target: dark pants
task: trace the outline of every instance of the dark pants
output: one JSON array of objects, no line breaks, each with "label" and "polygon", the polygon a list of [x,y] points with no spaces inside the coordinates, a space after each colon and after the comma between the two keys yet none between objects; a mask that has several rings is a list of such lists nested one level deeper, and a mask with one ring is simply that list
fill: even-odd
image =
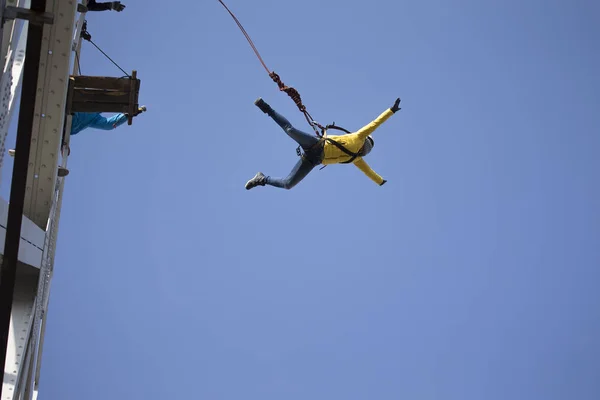
[{"label": "dark pants", "polygon": [[88,2],[87,7],[89,11],[106,11],[111,9],[111,2],[97,2],[94,0],[88,0]]},{"label": "dark pants", "polygon": [[304,149],[306,154],[298,161],[290,173],[286,178],[279,178],[267,177],[266,184],[276,187],[287,189],[291,189],[296,185],[310,173],[314,167],[320,163],[320,159],[321,153],[316,148],[320,138],[294,128],[288,120],[280,114],[271,109],[268,114],[287,134],[291,138],[299,144]]}]

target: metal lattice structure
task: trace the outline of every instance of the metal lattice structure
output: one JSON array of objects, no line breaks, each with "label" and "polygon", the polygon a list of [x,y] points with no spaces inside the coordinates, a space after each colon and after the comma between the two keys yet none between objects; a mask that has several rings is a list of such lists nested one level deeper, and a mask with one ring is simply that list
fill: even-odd
[{"label": "metal lattice structure", "polygon": [[[0,400],[37,399],[45,330],[64,183],[65,178],[57,177],[58,166],[67,167],[68,151],[63,151],[68,145],[70,135],[63,136],[63,130],[70,131],[71,117],[65,115],[69,76],[77,74],[77,68],[71,66],[81,48],[80,32],[85,16],[77,13],[77,0],[48,0],[40,2],[35,0],[0,0],[0,13],[3,23],[0,39],[2,75],[0,81],[0,170],[3,166],[8,149],[7,140],[10,123],[17,107],[18,87],[35,84],[35,99],[22,99],[18,114],[25,113],[24,104],[28,105],[33,118],[26,176],[19,171],[14,171],[11,192],[15,190],[15,176],[22,178],[24,190],[19,241],[17,241],[18,253],[6,353],[6,359]],[[7,250],[11,234],[10,203],[0,198],[0,250],[3,260],[3,276],[10,263]],[[31,44],[28,40],[29,23],[43,28],[39,63],[28,71],[37,71],[37,76],[25,74],[26,51]],[[33,3],[45,5],[45,12],[33,12]],[[0,282],[4,286],[8,282]]]}]

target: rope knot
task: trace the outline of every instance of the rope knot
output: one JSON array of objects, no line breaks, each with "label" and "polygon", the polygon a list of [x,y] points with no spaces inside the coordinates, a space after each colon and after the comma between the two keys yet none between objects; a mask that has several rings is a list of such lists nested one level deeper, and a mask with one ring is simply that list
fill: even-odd
[{"label": "rope knot", "polygon": [[285,87],[284,83],[281,80],[279,76],[279,75],[274,72],[270,72],[269,75],[273,81],[277,84],[281,91]]},{"label": "rope knot", "polygon": [[269,75],[273,81],[277,84],[280,90],[285,92],[292,99],[299,109],[299,110],[303,112],[307,109],[302,103],[301,97],[299,93],[295,88],[285,85],[281,80],[278,74],[272,71]]}]

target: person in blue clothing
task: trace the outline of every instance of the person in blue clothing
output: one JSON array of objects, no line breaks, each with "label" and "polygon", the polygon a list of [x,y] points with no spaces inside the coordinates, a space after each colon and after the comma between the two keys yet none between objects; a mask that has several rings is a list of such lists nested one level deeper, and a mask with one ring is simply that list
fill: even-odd
[{"label": "person in blue clothing", "polygon": [[[73,114],[71,126],[70,135],[73,136],[88,128],[92,128],[102,130],[111,130],[115,129],[126,122],[128,119],[128,113],[118,113],[109,118],[105,117],[100,113],[87,113],[79,112]],[[59,166],[59,176],[64,176],[68,175],[69,171]],[[146,107],[142,105],[134,116],[146,111]]]},{"label": "person in blue clothing", "polygon": [[[87,113],[79,112],[73,114],[70,133],[71,136],[75,135],[88,128],[93,128],[103,130],[112,130],[125,123],[128,119],[128,113],[119,113],[109,118],[105,117],[100,113]],[[139,115],[147,110],[145,106],[140,106],[134,116]]]},{"label": "person in blue clothing", "polygon": [[128,118],[127,114],[119,113],[109,118],[105,117],[100,113],[73,113],[70,135],[73,136],[88,128],[93,128],[103,130],[112,130],[126,122]]},{"label": "person in blue clothing", "polygon": [[[122,113],[116,114],[109,118],[105,117],[100,113],[84,113],[81,112],[73,114],[70,135],[73,136],[88,128],[93,128],[103,130],[112,130],[117,128],[128,120],[128,114]],[[60,166],[59,165],[58,176],[63,177],[69,174],[69,170]],[[140,106],[135,116],[146,111],[146,106]],[[9,154],[14,157],[15,153],[15,149],[9,149]],[[63,143],[64,141],[64,135],[63,137]]]}]

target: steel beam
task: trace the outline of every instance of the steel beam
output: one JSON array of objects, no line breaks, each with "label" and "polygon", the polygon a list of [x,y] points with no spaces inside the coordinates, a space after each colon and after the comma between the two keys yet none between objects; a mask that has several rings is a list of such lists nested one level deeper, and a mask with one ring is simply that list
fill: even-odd
[{"label": "steel beam", "polygon": [[24,387],[24,382],[30,362],[29,350],[32,332],[35,298],[35,285],[38,278],[36,274],[36,270],[19,265],[15,287],[11,320],[7,350],[6,362],[4,368],[4,377],[2,387],[2,400],[12,400],[19,399],[19,395]]},{"label": "steel beam", "polygon": [[54,0],[54,6],[50,9],[55,16],[54,25],[45,26],[39,77],[33,127],[31,151],[29,154],[31,167],[28,171],[24,214],[44,230],[49,218],[55,189],[64,123],[65,107],[72,52],[72,37],[74,30],[77,1],[73,0]]},{"label": "steel beam", "polygon": [[[24,153],[28,160],[27,179],[23,210],[25,217],[29,216],[33,221],[23,217],[21,238],[20,259],[36,265],[41,233],[45,230],[39,271],[24,265],[19,268],[34,272],[35,279],[30,279],[24,284],[17,284],[14,295],[16,307],[12,314],[13,332],[16,320],[27,320],[29,328],[23,337],[9,336],[8,351],[13,351],[5,366],[5,383],[12,379],[14,385],[6,388],[6,394],[0,392],[0,400],[10,399],[29,400],[37,398],[44,336],[53,268],[63,190],[65,179],[56,176],[64,123],[70,127],[71,117],[64,114],[68,78],[72,51],[78,52],[80,48],[79,29],[73,30],[77,0],[54,0],[49,2],[44,11],[52,13],[55,17],[54,25],[44,27],[40,56],[38,60],[39,72],[34,95],[30,98],[35,103],[29,150]],[[33,82],[28,74],[24,71],[19,128],[23,114],[23,103],[26,91],[25,81]],[[26,308],[15,299],[24,291],[31,293]],[[23,152],[19,147],[19,135],[18,131],[13,176],[13,186],[18,167],[16,157]],[[11,370],[17,353],[20,358],[14,375]],[[62,166],[66,167],[68,155],[65,151],[62,157]],[[31,46],[27,45],[26,69],[31,58],[29,54]],[[17,84],[13,80],[10,95],[14,96]],[[14,20],[15,24],[34,25],[26,21]],[[84,19],[83,14],[79,20],[79,27]],[[15,342],[24,338],[25,344]],[[22,257],[23,252],[30,258]],[[11,189],[11,208],[13,203]],[[19,346],[21,351],[14,352]],[[27,3],[32,0],[20,0]],[[69,134],[65,138],[68,144]],[[13,76],[20,77],[20,72]],[[35,256],[35,262],[30,260]],[[2,233],[0,228],[0,241]]]},{"label": "steel beam", "polygon": [[2,16],[3,22],[10,20],[19,19],[26,20],[33,24],[52,24],[54,20],[53,14],[48,12],[38,13],[31,10],[27,8],[10,6],[5,6],[4,12]]},{"label": "steel beam", "polygon": [[[6,148],[5,144],[13,111],[16,107],[14,105],[15,94],[20,82],[25,51],[25,46],[28,22],[19,20],[4,22],[4,28],[0,30],[0,35],[3,39],[0,48],[0,67],[2,67],[0,81],[0,170],[1,170],[6,152]],[[7,0],[7,5],[15,5],[29,7],[31,0]]]},{"label": "steel beam", "polygon": [[[16,143],[16,151],[11,186],[5,245],[0,278],[0,365],[5,366],[7,357],[10,323],[14,293],[24,205],[29,156],[33,126],[34,111],[44,26],[29,24],[24,71],[24,78],[22,87]],[[46,11],[46,0],[31,0],[31,11],[42,13]],[[0,398],[6,395],[1,388],[0,393]]]},{"label": "steel beam", "polygon": [[[20,239],[20,243],[18,257],[18,261],[24,264],[29,265],[37,269],[41,268],[45,237],[46,233],[26,217],[22,217],[22,223]],[[9,207],[8,201],[0,198],[0,254],[4,254],[4,248],[6,236],[6,231]]]},{"label": "steel beam", "polygon": [[[48,246],[44,255],[46,263],[42,272],[47,280],[46,288],[43,297],[41,323],[39,335],[39,343],[36,357],[37,361],[33,383],[33,397],[37,397],[39,386],[46,326],[49,308],[50,283],[53,275],[55,254],[62,202],[62,198],[64,190],[65,179],[61,179],[58,185],[54,211],[49,229],[50,238]],[[81,13],[77,22],[72,41],[72,49],[75,54],[71,75],[78,75],[82,41],[80,34],[85,18],[85,14]],[[72,115],[67,115],[64,129],[62,167],[67,169],[70,140],[70,134],[72,119]],[[87,0],[82,0],[81,3],[87,6]],[[47,274],[45,268],[49,268]]]}]

